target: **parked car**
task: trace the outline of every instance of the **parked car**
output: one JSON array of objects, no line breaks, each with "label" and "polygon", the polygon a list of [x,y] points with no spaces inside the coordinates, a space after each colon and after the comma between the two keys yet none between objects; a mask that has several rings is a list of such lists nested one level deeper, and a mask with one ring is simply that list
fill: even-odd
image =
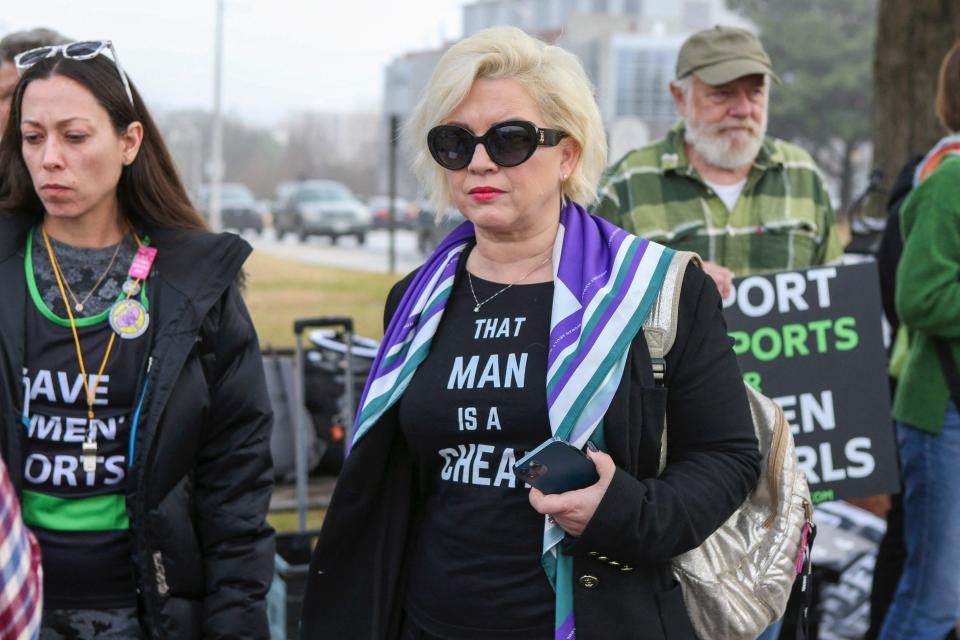
[{"label": "parked car", "polygon": [[465,220],[460,211],[452,207],[447,208],[439,224],[436,220],[435,210],[426,204],[419,208],[417,229],[417,245],[421,255],[426,256],[433,252],[442,239]]},{"label": "parked car", "polygon": [[346,186],[338,182],[326,180],[306,180],[293,183],[284,183],[283,194],[278,186],[278,194],[282,198],[273,212],[273,223],[278,237],[294,233],[302,242],[312,235],[327,235],[335,243],[340,236],[353,235],[362,245],[366,240],[366,234],[371,224],[370,210],[354,196]]},{"label": "parked car", "polygon": [[[415,229],[418,223],[418,207],[404,198],[397,197],[395,201],[394,218],[396,229]],[[382,195],[370,198],[367,202],[372,214],[372,228],[389,229],[390,197]]]},{"label": "parked car", "polygon": [[[263,229],[263,212],[249,188],[240,183],[222,183],[221,188],[221,220],[223,228],[240,231],[251,230],[259,234]],[[195,205],[207,221],[210,221],[209,205],[210,195],[210,185],[202,185],[194,199]]]}]

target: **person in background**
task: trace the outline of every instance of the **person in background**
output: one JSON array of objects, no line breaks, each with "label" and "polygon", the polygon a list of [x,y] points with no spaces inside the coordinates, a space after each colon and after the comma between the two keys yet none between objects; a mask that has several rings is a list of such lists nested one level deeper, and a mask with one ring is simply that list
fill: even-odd
[{"label": "person in background", "polygon": [[927,154],[916,169],[913,189],[900,210],[903,251],[896,272],[895,304],[898,317],[909,333],[909,352],[898,382],[893,406],[903,489],[905,562],[894,598],[879,634],[879,640],[942,640],[960,621],[960,553],[955,541],[960,533],[960,502],[955,498],[960,487],[955,469],[960,456],[960,391],[950,379],[960,361],[960,41],[944,57],[939,74],[935,106],[939,121],[949,133]]},{"label": "person in background", "polygon": [[[589,201],[606,158],[605,135],[590,83],[576,57],[510,26],[481,31],[450,47],[441,58],[409,123],[420,181],[431,190],[440,211],[454,203],[467,220],[448,235],[422,267],[393,287],[384,310],[387,329],[360,404],[352,450],[340,475],[311,564],[304,604],[303,638],[524,640],[535,638],[693,640],[695,636],[680,589],[669,568],[671,558],[699,545],[741,505],[758,480],[760,455],[740,374],[725,327],[716,288],[700,268],[688,267],[679,285],[677,339],[666,358],[666,392],[657,386],[641,326],[677,253],[588,214],[578,202]],[[599,478],[584,488],[545,495],[514,474],[515,461],[553,437],[585,450]],[[670,426],[670,451],[663,474],[657,475],[663,412]]]},{"label": "person in background", "polygon": [[0,40],[0,136],[6,126],[13,94],[19,78],[13,58],[20,53],[46,45],[64,44],[68,40],[54,30],[43,28],[26,30],[9,33]]},{"label": "person in background", "polygon": [[11,640],[33,640],[39,635],[42,603],[42,574],[39,545],[34,537],[23,524],[19,502],[2,458],[0,458],[0,638]]},{"label": "person in background", "polygon": [[[766,136],[771,81],[779,81],[759,38],[747,29],[717,25],[691,35],[681,47],[670,92],[683,118],[664,139],[630,152],[608,169],[592,212],[636,234],[677,249],[695,251],[705,259],[704,270],[713,278],[723,298],[730,292],[734,276],[810,267],[840,260],[842,253],[834,213],[817,167],[807,152],[785,141]],[[779,635],[780,622],[773,624],[761,638],[769,640]]]},{"label": "person in background", "polygon": [[236,284],[251,247],[234,234],[211,234],[190,203],[154,121],[107,39],[39,47],[19,54],[15,60],[20,75],[0,149],[0,285],[0,450],[20,497],[24,519],[42,546],[44,574],[43,640],[73,639],[268,638],[265,596],[273,574],[274,538],[266,517],[272,484],[269,444],[272,416],[256,334]]},{"label": "person in background", "polygon": [[681,47],[670,91],[683,119],[663,139],[628,153],[608,169],[591,212],[638,235],[677,249],[698,252],[705,261],[704,268],[726,297],[733,277],[821,265],[838,260],[842,254],[834,213],[817,167],[807,152],[782,140],[765,136],[771,81],[776,80],[769,57],[756,35],[746,29],[718,26],[692,34]]},{"label": "person in background", "polygon": [[[871,584],[869,626],[862,640],[876,640],[894,595],[902,572],[906,551],[903,535],[903,503],[901,493],[890,494],[890,506],[886,515],[886,528],[879,544]],[[895,308],[895,288],[896,270],[902,251],[902,239],[900,233],[900,209],[913,187],[913,177],[923,155],[913,155],[901,168],[888,193],[886,203],[887,220],[876,255],[882,305],[885,317],[891,329],[891,336],[896,336],[900,325]],[[891,374],[889,378],[891,397],[895,395],[896,377]],[[891,419],[891,429],[895,430],[895,421]],[[888,359],[892,352],[892,343],[888,352]]]}]

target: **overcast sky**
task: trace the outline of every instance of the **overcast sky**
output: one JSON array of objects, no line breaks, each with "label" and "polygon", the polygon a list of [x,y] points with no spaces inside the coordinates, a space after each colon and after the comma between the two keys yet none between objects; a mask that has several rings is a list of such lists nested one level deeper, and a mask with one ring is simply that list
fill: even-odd
[{"label": "overcast sky", "polygon": [[[467,0],[225,0],[223,101],[225,112],[255,123],[275,122],[290,110],[380,110],[384,65],[396,56],[410,50],[434,48],[444,40],[459,37],[461,30],[460,7]],[[45,0],[18,2],[4,1],[0,10],[0,34],[36,26],[53,27],[73,39],[113,39],[122,63],[153,110],[211,106],[216,0]]]}]

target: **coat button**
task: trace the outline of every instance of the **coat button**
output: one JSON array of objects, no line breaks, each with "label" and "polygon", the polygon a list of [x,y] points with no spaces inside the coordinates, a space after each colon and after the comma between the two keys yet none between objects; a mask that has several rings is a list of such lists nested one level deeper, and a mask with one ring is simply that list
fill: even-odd
[{"label": "coat button", "polygon": [[598,557],[598,561],[599,560],[603,562],[606,562],[610,559],[606,556],[601,555],[601,556]]},{"label": "coat button", "polygon": [[607,563],[611,566],[616,567],[620,567],[621,565],[620,563],[614,560],[611,560]]},{"label": "coat button", "polygon": [[600,554],[599,553],[595,551],[592,551],[588,552],[588,555],[592,557],[596,557]]},{"label": "coat button", "polygon": [[582,587],[590,589],[594,588],[598,585],[599,581],[597,577],[590,575],[584,575],[579,578],[579,582]]},{"label": "coat button", "polygon": [[633,570],[632,566],[627,565],[623,565],[619,568],[621,572],[628,572]]}]

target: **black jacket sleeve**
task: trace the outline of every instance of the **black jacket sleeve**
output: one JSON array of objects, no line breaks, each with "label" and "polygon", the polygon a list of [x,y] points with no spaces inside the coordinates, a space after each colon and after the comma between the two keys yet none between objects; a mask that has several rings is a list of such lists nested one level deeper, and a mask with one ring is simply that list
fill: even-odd
[{"label": "black jacket sleeve", "polygon": [[407,274],[402,280],[395,283],[388,294],[384,307],[383,326],[385,331],[402,299],[403,295],[413,280],[419,270],[419,268]]},{"label": "black jacket sleeve", "polygon": [[901,169],[890,191],[886,205],[887,217],[886,225],[877,252],[878,271],[880,280],[881,298],[885,316],[894,335],[900,323],[895,308],[895,291],[896,269],[903,250],[903,242],[900,230],[900,209],[912,189],[914,173],[923,156],[917,155],[908,160]]},{"label": "black jacket sleeve", "polygon": [[[579,554],[597,550],[624,563],[660,563],[699,545],[729,517],[755,487],[760,472],[760,454],[740,372],[722,314],[720,297],[715,285],[700,269],[688,268],[682,284],[676,341],[667,356],[667,401],[668,463],[662,475],[654,477],[657,470],[648,468],[637,478],[619,467],[596,512],[578,541],[567,547],[568,553]],[[647,358],[645,345],[638,350],[636,340],[643,341],[642,332],[635,341],[633,357]],[[643,395],[640,383],[634,379],[630,393]]]},{"label": "black jacket sleeve", "polygon": [[203,557],[206,588],[202,614],[204,638],[269,638],[265,597],[272,579],[274,560],[274,532],[266,521],[272,487],[272,466],[269,446],[272,424],[272,415],[257,338],[250,318],[236,286],[232,286],[208,316],[201,331],[201,340],[211,347],[205,369],[209,376],[211,406],[207,419],[207,431],[196,462],[196,491],[198,530]]}]

